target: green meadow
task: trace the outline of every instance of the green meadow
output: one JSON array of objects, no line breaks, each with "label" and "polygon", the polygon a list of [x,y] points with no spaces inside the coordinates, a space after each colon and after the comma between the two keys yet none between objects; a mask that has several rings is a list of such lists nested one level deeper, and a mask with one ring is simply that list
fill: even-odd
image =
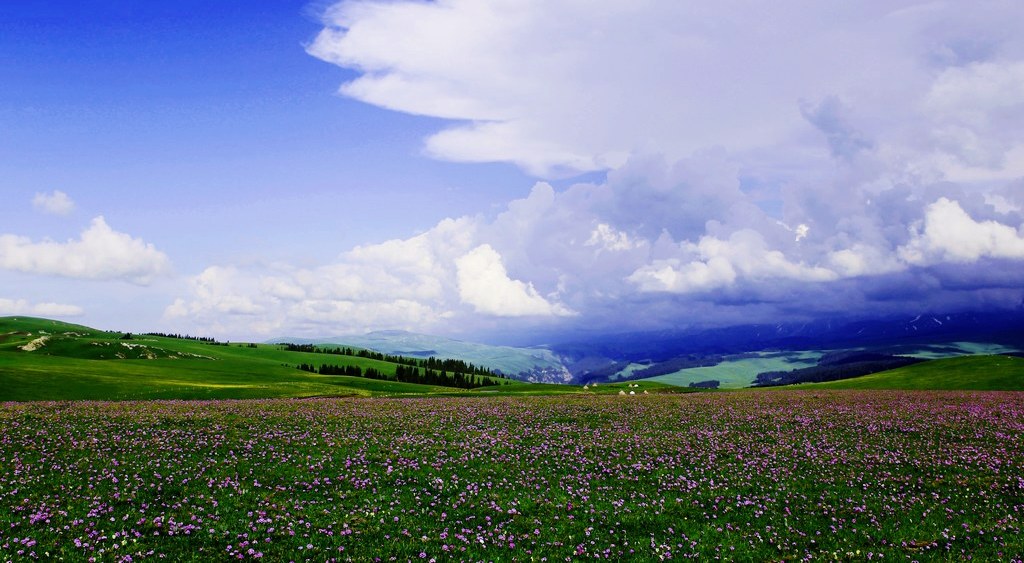
[{"label": "green meadow", "polygon": [[[1012,560],[1022,552],[1021,393],[995,393],[991,390],[1024,389],[1024,358],[990,355],[935,360],[836,383],[704,393],[651,380],[579,386],[509,382],[469,390],[357,377],[320,375],[296,368],[300,364],[356,365],[393,377],[399,364],[363,357],[290,351],[281,345],[230,343],[106,332],[42,319],[0,318],[0,489],[0,510],[0,560],[256,560],[285,561],[609,559],[620,561],[694,560]],[[802,361],[800,357],[746,358],[749,370]]]},{"label": "green meadow", "polygon": [[643,395],[639,396],[464,397],[224,401],[46,402],[0,404],[0,560],[7,561],[352,561],[842,561],[1016,561],[1024,551],[1024,448],[1024,394],[950,391],[779,391]]},{"label": "green meadow", "polygon": [[68,400],[225,399],[458,395],[520,395],[662,391],[673,388],[664,384],[648,382],[632,389],[626,382],[584,390],[580,387],[525,383],[501,378],[491,378],[497,385],[470,390],[347,376],[321,375],[296,369],[300,363],[355,366],[365,370],[372,368],[393,379],[398,364],[360,357],[286,351],[281,345],[237,343],[221,344],[161,336],[133,335],[129,341],[119,332],[105,332],[81,326],[41,319],[12,317],[0,318],[0,401]]},{"label": "green meadow", "polygon": [[905,367],[840,381],[795,385],[788,388],[825,389],[855,389],[868,390],[873,389],[912,390],[1024,390],[1024,358],[998,355],[966,356],[933,360]]},{"label": "green meadow", "polygon": [[[21,317],[0,318],[0,401],[66,400],[249,399],[328,397],[501,396],[689,392],[688,384],[709,380],[719,380],[723,389],[746,388],[758,372],[814,365],[821,351],[774,353],[729,360],[715,366],[690,369],[641,381],[619,381],[587,387],[522,382],[498,377],[486,378],[496,385],[468,389],[394,381],[398,364],[365,357],[290,351],[278,344],[224,343],[163,336],[133,335],[128,339],[121,332],[108,332],[52,320]],[[1024,359],[993,354],[936,359],[899,369],[851,379],[797,387],[832,389],[1024,390]],[[299,364],[353,366],[382,373],[385,379],[319,374],[296,369]]]}]

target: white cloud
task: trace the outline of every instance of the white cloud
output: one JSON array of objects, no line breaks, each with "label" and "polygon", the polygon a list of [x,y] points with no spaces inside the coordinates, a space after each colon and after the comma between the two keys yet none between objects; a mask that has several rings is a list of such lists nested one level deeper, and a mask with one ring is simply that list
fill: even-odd
[{"label": "white cloud", "polygon": [[51,302],[31,303],[25,300],[15,300],[0,298],[0,315],[28,315],[44,317],[69,317],[80,316],[85,312],[82,308],[75,305],[55,303]]},{"label": "white cloud", "polygon": [[926,265],[942,262],[967,263],[986,257],[995,258],[1024,259],[1024,225],[1017,229],[993,220],[976,221],[962,209],[959,203],[943,197],[928,206],[922,223],[911,227],[912,235],[910,241],[898,249],[899,256],[909,264]]},{"label": "white cloud", "polygon": [[669,259],[657,260],[639,269],[628,278],[640,291],[651,292],[689,293],[707,291],[733,284],[737,277],[737,272],[726,258],[714,257],[706,260],[683,263],[678,259]]},{"label": "white cloud", "polygon": [[852,247],[835,251],[829,254],[827,259],[830,267],[841,276],[846,278],[897,272],[907,268],[891,251],[881,249],[862,243],[856,243]]},{"label": "white cloud", "polygon": [[501,260],[501,256],[489,245],[483,244],[456,260],[459,294],[462,301],[473,306],[478,313],[506,317],[529,316],[572,316],[573,312],[560,304],[550,302],[541,296],[531,284],[510,278]]},{"label": "white cloud", "polygon": [[[267,335],[282,334],[340,334],[382,329],[428,330],[456,324],[469,326],[467,320],[476,314],[494,317],[557,317],[575,314],[567,307],[542,295],[531,281],[511,279],[499,254],[490,245],[480,243],[480,219],[445,219],[429,230],[416,236],[358,247],[339,256],[335,262],[312,268],[297,268],[281,264],[268,267],[211,266],[189,280],[187,294],[176,299],[164,312],[169,321],[194,323],[209,330],[244,331]],[[523,225],[522,235],[533,228]],[[519,202],[530,208],[526,199]]]},{"label": "white cloud", "polygon": [[[496,214],[442,220],[428,232],[355,248],[318,267],[248,266],[198,277],[167,315],[239,325],[319,334],[385,328],[432,330],[589,321],[603,313],[607,325],[653,313],[669,320],[698,301],[713,315],[717,299],[788,302],[787,307],[839,310],[892,297],[884,276],[921,281],[920,294],[941,290],[942,276],[957,268],[916,270],[940,263],[966,263],[981,257],[1017,258],[1024,165],[1024,37],[1016,28],[1024,9],[1014,2],[979,0],[968,11],[955,2],[872,0],[842,5],[785,1],[759,6],[684,0],[633,2],[360,0],[331,7],[309,53],[357,72],[341,89],[347,96],[395,111],[451,119],[425,141],[427,154],[452,161],[510,161],[539,176],[607,169],[607,178],[561,188],[540,182]],[[956,207],[930,205],[942,196]]]},{"label": "white cloud", "polygon": [[36,274],[88,279],[118,279],[145,286],[170,271],[170,259],[151,244],[110,228],[102,217],[96,217],[78,239],[60,243],[49,241],[34,242],[27,238],[9,234],[0,235],[0,268]]},{"label": "white cloud", "polygon": [[[481,217],[446,219],[422,234],[354,248],[327,264],[306,269],[287,265],[212,267],[192,279],[187,293],[166,309],[167,319],[198,324],[191,332],[227,331],[273,335],[311,335],[340,334],[392,328],[431,332],[473,331],[496,320],[521,326],[603,316],[605,323],[621,321],[625,308],[647,307],[644,314],[670,315],[678,304],[724,297],[785,302],[807,294],[828,295],[830,282],[888,275],[948,259],[923,242],[932,232],[922,227],[912,233],[905,226],[921,215],[922,200],[903,192],[883,192],[845,218],[827,219],[832,208],[815,209],[813,237],[806,222],[793,229],[765,214],[739,190],[733,191],[715,159],[628,167],[602,184],[579,184],[558,192],[548,184],[538,182],[527,196],[512,202],[491,221]],[[673,237],[664,226],[703,216],[709,217],[698,237]],[[697,200],[675,199],[673,188],[683,182],[701,182]],[[903,259],[900,247],[928,249],[926,262]],[[644,199],[650,213],[625,213],[620,202]],[[814,307],[845,309],[842,301],[823,300]],[[825,206],[835,199],[864,197],[855,192],[813,203]],[[836,284],[836,291],[855,291],[856,285]],[[930,221],[946,221],[929,208]],[[991,209],[980,196],[976,205]],[[795,290],[810,283],[815,289]],[[645,229],[657,236],[642,236]],[[716,289],[733,289],[717,295]]]},{"label": "white cloud", "polygon": [[213,330],[249,331],[270,336],[282,330],[307,334],[352,333],[386,328],[391,329],[425,330],[452,316],[452,308],[458,306],[454,261],[471,247],[476,227],[474,219],[445,219],[426,232],[406,239],[396,239],[354,248],[338,257],[337,261],[312,268],[298,268],[285,264],[263,267],[212,266],[190,279],[186,297],[179,298],[164,311],[168,320],[193,321]]},{"label": "white cloud", "polygon": [[68,215],[74,210],[75,204],[67,194],[58,190],[48,193],[36,193],[32,201],[34,207],[38,210],[45,213],[64,216]]},{"label": "white cloud", "polygon": [[[436,2],[400,1],[345,1],[326,11],[323,30],[307,50],[314,56],[361,73],[340,90],[349,96],[387,109],[457,121],[426,140],[427,152],[439,158],[461,161],[511,161],[538,175],[619,167],[637,149],[660,152],[675,160],[703,147],[723,146],[734,152],[792,143],[806,128],[799,111],[800,100],[844,100],[853,109],[852,116],[880,129],[876,133],[899,135],[939,75],[925,112],[959,100],[971,79],[988,80],[982,94],[1018,84],[1005,76],[1015,63],[988,70],[984,58],[1002,53],[1021,54],[1012,23],[1022,14],[1012,3],[980,0],[972,4],[969,17],[956,2],[872,0],[839,6],[786,0],[763,5],[667,0],[625,3],[609,0],[586,2],[527,0],[496,2],[441,0]],[[867,137],[851,136],[858,128],[838,120],[827,103],[808,113],[826,130],[834,152],[871,146]],[[994,103],[1012,96],[1014,90],[984,98]],[[965,49],[966,40],[989,42],[984,48]],[[938,73],[939,64],[968,70]]]},{"label": "white cloud", "polygon": [[1024,60],[1012,61],[983,61],[960,67],[948,68],[937,77],[924,98],[924,108],[934,124],[932,134],[939,150],[957,159],[944,165],[948,173],[964,177],[971,168],[997,172],[1008,167],[1020,175],[1021,164],[1017,158],[1008,158],[1008,152],[1024,149],[1019,131],[1024,127]]},{"label": "white cloud", "polygon": [[745,229],[733,233],[727,240],[709,236],[702,237],[697,244],[686,242],[681,245],[684,254],[695,254],[697,259],[689,261],[678,258],[658,260],[637,270],[628,279],[642,291],[659,291],[675,293],[687,293],[705,291],[731,285],[740,279],[756,281],[783,279],[811,282],[833,281],[839,278],[838,274],[824,267],[811,266],[789,260],[781,251],[769,249],[762,235],[756,231]]},{"label": "white cloud", "polygon": [[1019,107],[1024,105],[1024,61],[983,61],[960,67],[951,67],[946,69],[938,76],[928,92],[925,102],[927,107],[931,110],[955,117],[959,120],[968,123],[979,124],[986,123],[994,110]]},{"label": "white cloud", "polygon": [[604,250],[613,252],[633,249],[639,247],[641,243],[632,239],[627,233],[617,230],[605,223],[599,223],[591,233],[590,237],[585,244],[587,246],[594,246]]},{"label": "white cloud", "polygon": [[267,295],[280,300],[291,301],[300,301],[306,297],[307,293],[303,287],[285,278],[274,276],[263,276],[260,281],[260,291]]}]

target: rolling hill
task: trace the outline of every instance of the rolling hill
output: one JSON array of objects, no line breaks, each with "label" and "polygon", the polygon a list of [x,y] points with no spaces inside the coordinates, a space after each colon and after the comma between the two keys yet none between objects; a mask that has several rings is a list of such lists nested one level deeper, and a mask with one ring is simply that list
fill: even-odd
[{"label": "rolling hill", "polygon": [[[290,351],[278,344],[227,344],[188,338],[147,335],[125,335],[57,321],[26,317],[0,317],[0,401],[60,400],[229,399],[332,396],[400,396],[575,393],[584,392],[580,387],[534,384],[493,377],[481,378],[500,385],[466,389],[440,385],[424,385],[393,380],[400,363],[365,357]],[[372,369],[386,379],[336,375],[322,375],[297,369],[300,364],[358,367],[364,374]],[[599,392],[610,393],[628,388],[627,384],[602,386]],[[642,384],[637,390],[671,388],[661,384]]]},{"label": "rolling hill", "polygon": [[572,376],[555,353],[545,348],[526,348],[507,346],[498,346],[468,342],[435,336],[396,330],[370,332],[364,335],[340,336],[326,338],[310,339],[284,337],[272,339],[269,343],[291,342],[330,345],[342,344],[364,348],[387,354],[424,358],[431,356],[439,358],[451,358],[486,366],[513,379],[531,382],[548,383],[570,383]]},{"label": "rolling hill", "polygon": [[822,383],[812,383],[788,386],[782,388],[826,389],[931,390],[1024,390],[1024,358],[1013,356],[990,355],[986,356],[965,356],[932,360],[900,368],[854,378]]}]

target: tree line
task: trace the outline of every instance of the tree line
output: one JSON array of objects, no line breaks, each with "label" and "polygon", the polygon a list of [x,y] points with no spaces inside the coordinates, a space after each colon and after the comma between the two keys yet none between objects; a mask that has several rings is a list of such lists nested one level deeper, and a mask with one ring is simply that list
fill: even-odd
[{"label": "tree line", "polygon": [[350,347],[336,347],[332,348],[322,347],[311,344],[297,344],[287,343],[283,344],[284,350],[295,352],[350,356],[387,362],[416,368],[465,374],[495,377],[505,377],[490,369],[457,359],[441,359],[432,356],[426,359],[414,358],[398,355],[391,355],[364,349],[354,349]]},{"label": "tree line", "polygon": [[[439,371],[425,368],[421,371],[420,367],[397,364],[393,380],[399,382],[460,388],[467,389],[489,386],[501,385],[502,383],[481,374],[454,372],[450,373],[443,369]],[[381,371],[371,367],[364,370],[358,366],[348,365],[341,366],[337,365],[322,364],[319,368],[312,364],[302,363],[297,366],[300,370],[323,375],[339,375],[381,380],[392,380]]]}]

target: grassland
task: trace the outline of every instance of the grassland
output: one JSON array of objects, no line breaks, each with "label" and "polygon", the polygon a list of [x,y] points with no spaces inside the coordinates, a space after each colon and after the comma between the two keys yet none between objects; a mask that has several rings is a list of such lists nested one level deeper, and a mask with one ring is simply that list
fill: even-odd
[{"label": "grassland", "polygon": [[[275,561],[620,560],[1016,560],[1024,553],[1021,526],[1024,510],[1024,392],[901,391],[905,389],[1019,389],[1024,386],[1024,358],[985,356],[938,360],[870,376],[808,387],[719,393],[663,393],[672,388],[656,382],[625,382],[586,387],[518,383],[468,390],[307,373],[295,364],[352,362],[393,374],[395,365],[366,358],[291,352],[274,345],[217,345],[193,340],[108,333],[52,321],[0,319],[0,402],[0,413],[0,560],[200,561],[262,559]],[[138,399],[257,399],[167,401]]]},{"label": "grassland", "polygon": [[1024,553],[1021,520],[1024,514],[1024,394],[965,392],[751,391],[676,395],[394,399],[15,403],[0,404],[0,560],[138,560],[405,561],[605,560],[642,561],[675,559],[759,561],[822,560],[1014,560]]},{"label": "grassland", "polygon": [[791,386],[797,388],[820,389],[855,389],[944,390],[1024,390],[1024,358],[1009,356],[993,355],[989,356],[967,356],[933,360],[901,368],[846,380]]},{"label": "grassland", "polygon": [[[724,389],[745,387],[761,371],[813,365],[821,352],[788,352],[733,359],[712,367],[696,368],[640,381],[620,381],[587,388],[494,380],[502,385],[469,390],[345,376],[324,376],[295,369],[300,363],[359,366],[363,371],[372,368],[393,378],[397,364],[368,358],[288,351],[279,345],[234,343],[220,346],[198,340],[138,335],[126,341],[121,333],[100,331],[82,326],[43,319],[0,317],[0,401],[65,400],[224,399],[255,399],[262,398],[543,395],[683,392],[690,383],[718,379]],[[810,386],[837,389],[881,389],[1024,390],[1024,360],[1005,356],[970,356],[930,361],[907,368],[846,380]],[[964,348],[964,343],[949,346]]]},{"label": "grassland", "polygon": [[131,340],[122,340],[122,333],[98,331],[87,327],[43,319],[0,317],[0,401],[65,400],[222,399],[286,398],[330,396],[400,396],[498,394],[522,395],[545,394],[663,391],[671,388],[665,384],[645,383],[634,389],[622,383],[585,391],[579,387],[544,385],[498,380],[502,385],[469,391],[450,387],[430,386],[346,376],[324,376],[297,370],[299,363],[359,366],[363,370],[372,368],[390,376],[394,375],[397,364],[367,358],[286,351],[279,345],[233,343],[227,346],[194,340],[154,336],[134,335]]}]

